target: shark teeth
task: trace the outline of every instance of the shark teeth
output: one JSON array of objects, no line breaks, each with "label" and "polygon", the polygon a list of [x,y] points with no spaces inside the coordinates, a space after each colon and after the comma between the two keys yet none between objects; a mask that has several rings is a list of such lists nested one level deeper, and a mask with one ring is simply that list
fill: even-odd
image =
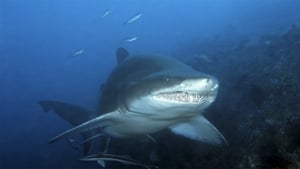
[{"label": "shark teeth", "polygon": [[160,93],[152,97],[154,98],[154,99],[163,101],[167,101],[183,103],[187,103],[196,104],[200,103],[200,101],[208,97],[210,95],[207,93],[201,93],[189,92],[178,91],[174,92],[168,92]]}]

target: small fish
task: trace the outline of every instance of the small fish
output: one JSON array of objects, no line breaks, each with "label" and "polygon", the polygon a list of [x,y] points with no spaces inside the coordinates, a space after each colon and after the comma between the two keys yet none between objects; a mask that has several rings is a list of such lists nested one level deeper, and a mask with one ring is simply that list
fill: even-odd
[{"label": "small fish", "polygon": [[132,159],[128,157],[116,155],[103,153],[99,153],[99,154],[92,155],[84,157],[79,160],[84,161],[97,161],[101,166],[105,168],[105,161],[113,161],[118,162],[129,165],[134,165],[142,167],[149,169],[153,168],[158,169],[158,166],[151,165],[147,165]]},{"label": "small fish", "polygon": [[84,53],[84,52],[83,48],[82,50],[80,50],[74,53],[72,56],[76,56],[80,55]]},{"label": "small fish", "polygon": [[131,37],[124,40],[128,42],[133,42],[137,40],[139,38],[135,37]]},{"label": "small fish", "polygon": [[128,20],[125,24],[129,24],[139,19],[142,15],[141,11],[140,13],[138,13]]},{"label": "small fish", "polygon": [[109,10],[110,9],[106,10],[102,16],[102,18],[103,18],[110,14],[112,12]]}]

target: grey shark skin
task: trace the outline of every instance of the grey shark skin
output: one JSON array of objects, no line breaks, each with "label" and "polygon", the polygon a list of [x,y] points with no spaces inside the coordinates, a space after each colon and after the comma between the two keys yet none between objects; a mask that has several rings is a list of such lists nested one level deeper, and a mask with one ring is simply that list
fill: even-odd
[{"label": "grey shark skin", "polygon": [[222,134],[202,115],[204,111],[215,99],[217,95],[218,85],[218,81],[212,76],[198,72],[173,58],[169,57],[146,55],[138,55],[125,58],[112,72],[104,85],[100,99],[98,116],[75,127],[53,138],[49,144],[67,136],[93,130],[100,131],[113,137],[122,138],[134,137],[154,133],[166,128],[171,129],[174,133],[196,140],[214,144],[219,144],[226,141]]}]

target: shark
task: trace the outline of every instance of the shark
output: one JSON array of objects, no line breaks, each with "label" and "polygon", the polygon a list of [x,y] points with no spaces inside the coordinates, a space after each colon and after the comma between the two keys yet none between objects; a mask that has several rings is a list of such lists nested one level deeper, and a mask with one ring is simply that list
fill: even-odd
[{"label": "shark", "polygon": [[[172,57],[149,54],[142,54],[130,55],[128,51],[123,48],[119,48],[116,53],[118,64],[112,71],[108,77],[105,83],[101,85],[101,93],[96,112],[92,112],[74,105],[61,102],[47,100],[39,101],[39,104],[43,107],[44,111],[48,111],[52,109],[64,119],[73,125],[74,127],[52,138],[48,143],[53,143],[64,138],[77,134],[81,134],[86,141],[102,133],[111,137],[120,138],[128,138],[142,136],[147,136],[165,129],[169,129],[174,133],[190,139],[213,144],[220,144],[227,143],[226,139],[212,123],[208,121],[204,114],[205,110],[214,102],[217,96],[219,85],[218,80],[212,76],[195,70],[189,66]],[[87,150],[90,146],[88,141],[84,143]]]}]

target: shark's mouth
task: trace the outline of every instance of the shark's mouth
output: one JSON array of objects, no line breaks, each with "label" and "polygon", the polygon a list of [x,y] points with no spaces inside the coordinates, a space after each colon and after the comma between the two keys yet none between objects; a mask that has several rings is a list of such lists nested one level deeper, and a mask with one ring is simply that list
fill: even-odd
[{"label": "shark's mouth", "polygon": [[164,101],[180,103],[197,104],[209,97],[211,97],[211,94],[207,92],[207,93],[188,92],[180,91],[176,91],[174,92],[166,92],[160,93],[156,95],[153,96],[153,98],[157,100]]}]

